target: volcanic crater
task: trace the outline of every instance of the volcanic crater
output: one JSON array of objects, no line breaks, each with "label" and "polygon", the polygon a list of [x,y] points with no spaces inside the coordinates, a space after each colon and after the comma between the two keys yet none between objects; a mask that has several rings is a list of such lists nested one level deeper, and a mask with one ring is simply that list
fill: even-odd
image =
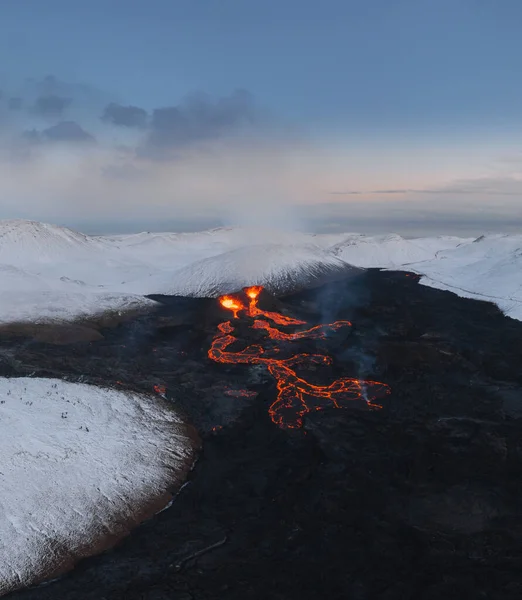
[{"label": "volcanic crater", "polygon": [[413,273],[369,270],[352,277],[278,299],[256,286],[218,300],[155,296],[162,308],[100,332],[103,338],[61,346],[23,337],[0,340],[0,375],[51,377],[158,393],[187,415],[199,432],[204,444],[198,463],[171,507],[138,528],[113,550],[82,562],[73,572],[54,583],[12,594],[18,600],[82,599],[86,600],[304,598],[411,599],[522,598],[522,323],[505,317],[493,304],[460,298],[451,293],[421,286]]}]

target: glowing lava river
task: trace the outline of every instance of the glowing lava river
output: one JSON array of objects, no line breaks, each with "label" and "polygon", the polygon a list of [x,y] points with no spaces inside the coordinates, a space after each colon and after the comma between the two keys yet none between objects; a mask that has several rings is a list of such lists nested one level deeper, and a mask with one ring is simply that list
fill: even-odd
[{"label": "glowing lava river", "polygon": [[341,408],[348,402],[357,400],[364,402],[369,409],[378,409],[383,407],[374,401],[391,391],[384,383],[342,377],[325,386],[315,385],[297,375],[296,369],[302,370],[313,365],[331,365],[333,360],[328,356],[320,354],[297,353],[287,358],[277,358],[281,349],[277,345],[268,350],[259,344],[249,345],[239,351],[228,351],[229,347],[239,341],[233,334],[235,330],[233,320],[238,322],[244,317],[249,317],[251,329],[264,331],[269,339],[284,342],[293,342],[298,340],[326,338],[327,334],[352,325],[346,319],[291,332],[282,331],[274,326],[298,328],[304,326],[306,322],[274,312],[266,311],[259,308],[258,299],[263,289],[260,285],[244,288],[243,294],[227,295],[218,299],[222,307],[233,312],[233,319],[219,324],[217,333],[208,352],[209,358],[217,362],[233,364],[264,364],[277,383],[277,398],[269,408],[269,414],[273,422],[282,428],[292,429],[302,427],[302,417],[309,412],[332,407]]}]

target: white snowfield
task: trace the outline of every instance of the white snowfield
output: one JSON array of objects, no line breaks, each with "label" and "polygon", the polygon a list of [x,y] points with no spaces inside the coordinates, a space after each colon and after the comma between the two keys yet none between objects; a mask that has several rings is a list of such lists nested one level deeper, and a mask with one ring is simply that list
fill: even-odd
[{"label": "white snowfield", "polygon": [[213,297],[250,284],[263,284],[276,293],[282,294],[326,280],[333,275],[355,273],[353,267],[373,267],[410,270],[424,275],[420,283],[454,292],[459,295],[494,302],[509,316],[522,320],[522,235],[489,235],[476,239],[445,236],[411,239],[390,235],[372,237],[358,234],[313,234],[233,228],[224,228],[195,233],[144,233],[114,236],[87,236],[62,227],[22,220],[0,221],[0,322],[77,320],[108,311],[124,311],[155,306],[145,295],[160,294]]},{"label": "white snowfield", "polygon": [[358,273],[361,270],[347,264],[329,252],[312,245],[302,245],[264,244],[230,250],[213,257],[198,260],[176,271],[175,276],[163,293],[167,294],[200,297],[210,296],[215,297],[251,285],[263,285],[276,295],[283,295],[324,281],[331,277]]},{"label": "white snowfield", "polygon": [[54,576],[72,567],[79,558],[97,553],[129,531],[136,524],[166,505],[170,490],[183,481],[194,460],[194,442],[189,436],[189,430],[178,416],[158,398],[51,379],[27,378],[0,378],[0,595]]}]

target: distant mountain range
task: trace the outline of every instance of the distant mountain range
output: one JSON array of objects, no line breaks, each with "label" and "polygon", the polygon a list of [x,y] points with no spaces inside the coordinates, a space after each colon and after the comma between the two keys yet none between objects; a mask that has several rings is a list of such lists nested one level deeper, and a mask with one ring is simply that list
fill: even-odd
[{"label": "distant mountain range", "polygon": [[154,304],[144,296],[151,294],[165,294],[201,297],[214,297],[250,284],[263,284],[277,294],[283,294],[321,283],[328,279],[357,273],[356,267],[367,268],[372,267],[413,271],[422,275],[421,284],[451,291],[459,295],[494,302],[506,315],[522,320],[522,235],[486,235],[477,239],[446,236],[406,239],[394,234],[372,237],[354,233],[338,234],[310,234],[272,230],[224,228],[195,233],[144,233],[114,236],[89,236],[63,227],[25,220],[0,220],[0,321],[53,320],[73,320],[110,309],[121,310]]}]

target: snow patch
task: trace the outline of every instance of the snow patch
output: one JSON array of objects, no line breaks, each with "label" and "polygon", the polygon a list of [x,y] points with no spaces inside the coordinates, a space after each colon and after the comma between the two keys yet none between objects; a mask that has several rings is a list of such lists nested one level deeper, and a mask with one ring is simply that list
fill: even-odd
[{"label": "snow patch", "polygon": [[112,293],[101,293],[61,292],[42,290],[15,290],[11,289],[7,291],[0,291],[0,324],[29,322],[36,323],[52,323],[69,322],[93,319],[109,313],[121,316],[128,312],[149,310],[156,307],[157,303],[147,298],[135,295]]},{"label": "snow patch", "polygon": [[179,417],[159,398],[51,379],[25,378],[0,378],[0,514],[0,594],[33,584],[71,568],[77,559],[101,551],[109,539],[117,540],[147,515],[159,500],[165,505],[169,491],[183,481],[193,461],[194,443],[189,436],[190,432]]}]

